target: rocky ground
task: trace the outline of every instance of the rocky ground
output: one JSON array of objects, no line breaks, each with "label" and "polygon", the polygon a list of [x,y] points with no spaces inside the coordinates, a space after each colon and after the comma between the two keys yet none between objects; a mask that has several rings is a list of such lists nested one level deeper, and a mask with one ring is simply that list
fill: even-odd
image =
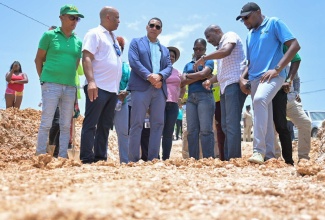
[{"label": "rocky ground", "polygon": [[[272,159],[261,165],[248,163],[247,159],[252,151],[251,143],[243,143],[243,158],[224,162],[217,159],[204,159],[197,161],[190,159],[185,160],[181,159],[181,141],[174,141],[171,159],[166,161],[140,162],[119,165],[116,143],[116,136],[113,131],[109,141],[110,159],[106,162],[100,162],[90,165],[82,165],[78,162],[65,159],[54,159],[48,155],[34,156],[40,116],[40,112],[32,109],[18,110],[0,110],[0,219],[325,219],[325,171],[324,152],[325,134],[321,131],[318,138],[312,141],[311,161],[302,161],[294,166],[288,166],[281,160]],[[78,118],[77,125],[76,147],[79,147],[80,133],[82,118]],[[294,157],[297,162],[297,143],[294,143]]]}]

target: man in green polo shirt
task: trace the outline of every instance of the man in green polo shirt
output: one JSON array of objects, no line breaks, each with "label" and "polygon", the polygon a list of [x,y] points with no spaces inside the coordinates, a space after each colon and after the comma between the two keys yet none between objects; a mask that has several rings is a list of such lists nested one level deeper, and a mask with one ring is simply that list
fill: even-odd
[{"label": "man in green polo shirt", "polygon": [[78,20],[85,17],[77,11],[78,9],[74,5],[65,5],[61,8],[60,13],[61,27],[45,32],[41,38],[35,60],[36,68],[40,78],[42,93],[42,113],[38,136],[38,140],[36,154],[46,154],[46,144],[49,131],[51,127],[54,114],[57,106],[59,106],[60,112],[60,147],[59,156],[66,158],[70,134],[70,123],[74,108],[74,104],[76,97],[76,82],[75,80],[76,72],[81,56],[82,41],[76,36],[73,31],[76,27]]}]

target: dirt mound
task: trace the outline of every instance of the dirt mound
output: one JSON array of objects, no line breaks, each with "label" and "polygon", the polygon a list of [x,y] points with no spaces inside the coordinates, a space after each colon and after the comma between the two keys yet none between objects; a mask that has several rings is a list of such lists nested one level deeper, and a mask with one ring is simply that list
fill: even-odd
[{"label": "dirt mound", "polygon": [[[41,115],[41,111],[32,109],[28,109],[20,110],[11,108],[4,110],[0,110],[0,169],[5,166],[5,162],[10,162],[19,163],[29,161],[29,163],[24,165],[26,170],[28,166],[44,169],[51,169],[69,166],[79,166],[80,164],[64,159],[50,159],[49,155],[34,157],[36,146],[37,136]],[[193,159],[183,159],[179,157],[164,161],[157,160],[150,162],[146,162],[141,161],[137,163],[130,163],[126,166],[132,167],[143,166],[158,166],[162,165],[167,166],[186,167],[197,168],[212,167],[217,168],[224,167],[229,169],[233,167],[240,167],[255,166],[263,170],[264,168],[283,168],[287,166],[282,160],[271,159],[261,166],[247,162],[248,155],[251,153],[252,149],[251,145],[247,143],[243,145],[243,158],[232,159],[228,162],[224,162],[217,159],[203,159],[196,161]],[[318,134],[320,139],[313,139],[310,155],[313,160],[300,163],[297,167],[299,173],[303,175],[316,175],[325,165],[324,161],[325,155],[325,121]],[[110,131],[108,150],[108,155],[109,161],[94,164],[94,166],[109,166],[120,167],[117,143],[117,137],[115,131]],[[79,149],[81,128],[82,126],[83,118],[81,115],[76,121],[76,131],[75,146]],[[293,143],[293,148],[296,153],[297,150],[297,143]]]}]

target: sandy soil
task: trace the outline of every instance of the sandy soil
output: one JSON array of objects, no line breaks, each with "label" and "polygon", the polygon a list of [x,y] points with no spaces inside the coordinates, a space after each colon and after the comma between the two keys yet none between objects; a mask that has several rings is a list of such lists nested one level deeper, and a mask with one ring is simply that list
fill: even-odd
[{"label": "sandy soil", "polygon": [[[197,161],[190,159],[185,160],[181,159],[181,141],[174,141],[171,160],[133,163],[120,165],[116,144],[116,135],[113,131],[109,141],[110,159],[106,162],[100,162],[90,165],[82,165],[75,161],[64,159],[55,159],[48,155],[34,156],[37,133],[39,124],[40,112],[32,109],[21,110],[10,110],[0,110],[0,219],[325,219],[325,176],[324,149],[325,138],[321,130],[319,139],[312,141],[311,161],[302,161],[294,166],[288,166],[281,160],[272,159],[261,165],[249,164],[246,159],[251,155],[252,147],[250,143],[243,143],[243,158],[224,162],[217,159],[204,159]],[[80,132],[82,117],[77,122],[77,148],[80,138]],[[294,143],[294,158],[297,162],[297,144]]]}]

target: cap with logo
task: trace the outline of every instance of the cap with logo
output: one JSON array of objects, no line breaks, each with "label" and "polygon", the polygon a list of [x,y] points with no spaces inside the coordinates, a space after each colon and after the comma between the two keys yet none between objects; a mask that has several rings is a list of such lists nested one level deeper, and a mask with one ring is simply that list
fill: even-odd
[{"label": "cap with logo", "polygon": [[68,14],[69,15],[75,15],[79,17],[84,18],[84,16],[78,12],[78,8],[76,6],[70,5],[63,5],[65,6],[61,7],[60,11],[60,15]]},{"label": "cap with logo", "polygon": [[250,14],[251,12],[260,10],[260,8],[256,3],[252,2],[249,2],[243,6],[240,12],[240,14],[241,15],[237,16],[236,20],[238,20],[242,17],[244,17]]}]

